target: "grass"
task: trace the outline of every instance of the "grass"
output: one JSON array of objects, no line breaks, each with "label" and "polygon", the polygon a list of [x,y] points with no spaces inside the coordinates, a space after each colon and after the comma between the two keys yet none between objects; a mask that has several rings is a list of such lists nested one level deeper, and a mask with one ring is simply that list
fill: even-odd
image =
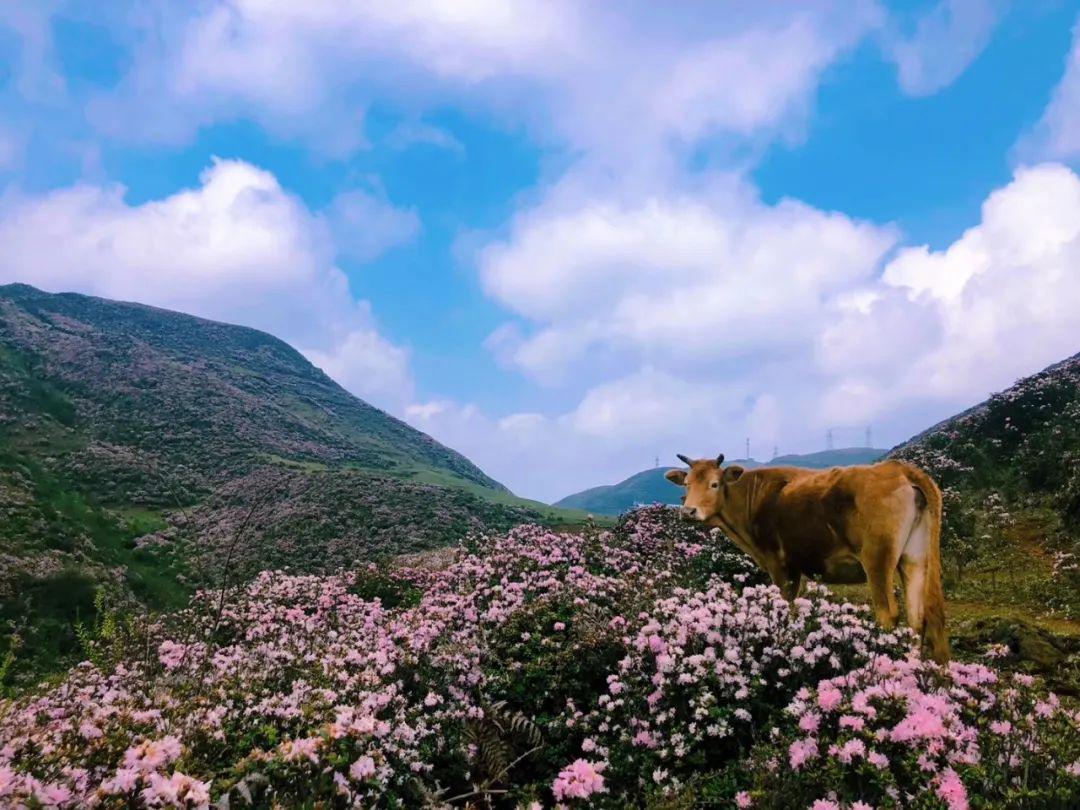
[{"label": "grass", "polygon": [[120,582],[144,603],[166,611],[184,606],[191,592],[183,583],[183,563],[170,556],[135,547],[135,538],[166,525],[161,512],[140,507],[104,509],[32,460],[8,451],[0,451],[0,469],[18,469],[27,477],[34,496],[32,511],[25,518],[0,527],[0,548],[12,552],[48,549],[58,553],[59,568],[47,567],[17,576],[12,593],[0,600],[0,659],[16,644],[17,662],[6,673],[9,680],[31,682],[71,664],[81,651],[76,626],[96,619],[95,595],[101,587],[115,587],[117,572],[123,572]]},{"label": "grass", "polygon": [[[505,490],[495,490],[457,477],[447,472],[428,468],[414,468],[404,471],[404,476],[412,480],[423,483],[461,488],[490,502],[529,509],[540,514],[546,523],[555,527],[581,525],[590,519],[590,514],[582,510],[558,508],[538,501],[519,497]],[[593,521],[601,525],[614,525],[614,519],[599,515]]]}]

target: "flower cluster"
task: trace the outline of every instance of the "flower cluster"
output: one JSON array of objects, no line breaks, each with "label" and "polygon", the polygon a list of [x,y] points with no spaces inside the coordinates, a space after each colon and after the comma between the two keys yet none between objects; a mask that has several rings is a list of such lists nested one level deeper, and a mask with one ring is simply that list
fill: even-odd
[{"label": "flower cluster", "polygon": [[971,806],[1066,807],[1080,801],[1080,712],[1065,708],[1055,695],[1038,693],[1030,676],[1002,674],[981,664],[952,663],[945,668],[913,657],[899,659],[881,656],[861,667],[800,690],[787,708],[782,734],[757,749],[751,768],[760,807],[789,807],[792,803],[817,807],[903,807],[919,797],[936,807],[963,810]]},{"label": "flower cluster", "polygon": [[[978,790],[987,762],[1013,775],[1022,762],[1030,790],[1073,790],[1080,770],[1038,738],[1032,755],[1024,745],[1047,723],[1075,728],[1075,716],[1022,680],[1003,688],[986,667],[937,670],[910,658],[910,634],[881,632],[864,608],[838,603],[820,588],[789,605],[739,553],[668,508],[643,509],[607,532],[559,533],[529,525],[469,543],[434,566],[417,564],[384,571],[370,565],[328,577],[265,572],[240,589],[199,592],[188,609],[147,624],[117,665],[80,664],[61,681],[17,700],[0,701],[0,806],[91,807],[205,807],[224,800],[229,806],[421,806],[497,796],[521,803],[622,806],[644,793],[691,791],[691,772],[724,774],[721,799],[745,808],[765,802],[764,782],[788,780],[808,801],[888,800],[890,785],[942,797]],[[880,766],[895,775],[864,795],[848,790],[842,774]],[[948,685],[930,688],[932,673]]]}]

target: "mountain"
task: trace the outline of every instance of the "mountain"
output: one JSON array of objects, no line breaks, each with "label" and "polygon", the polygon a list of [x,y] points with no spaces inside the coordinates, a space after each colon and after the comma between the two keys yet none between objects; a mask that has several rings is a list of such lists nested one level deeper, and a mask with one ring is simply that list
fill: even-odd
[{"label": "mountain", "polygon": [[[659,467],[640,472],[616,484],[591,488],[568,496],[553,504],[560,508],[575,509],[602,515],[617,515],[640,504],[661,503],[678,503],[679,490],[663,477],[670,467]],[[750,458],[731,461],[748,468],[764,466],[796,466],[814,468],[823,468],[870,463],[882,457],[888,451],[872,448],[843,448],[802,455],[783,455],[763,463]]]},{"label": "mountain", "polygon": [[458,453],[345,391],[286,343],[262,332],[145,306],[71,294],[51,294],[18,284],[0,287],[0,662],[8,640],[46,658],[72,651],[74,619],[91,620],[101,587],[158,608],[182,603],[191,589],[273,565],[314,572],[373,556],[434,547],[458,539],[471,530],[504,529],[524,521],[556,522],[573,517],[516,497]]}]

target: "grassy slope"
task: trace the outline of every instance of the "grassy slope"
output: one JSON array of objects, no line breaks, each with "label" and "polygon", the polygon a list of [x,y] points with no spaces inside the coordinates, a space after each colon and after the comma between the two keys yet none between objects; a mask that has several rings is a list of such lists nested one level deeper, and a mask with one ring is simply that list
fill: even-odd
[{"label": "grassy slope", "polygon": [[[0,287],[0,686],[5,652],[18,643],[22,678],[60,667],[77,651],[76,623],[94,621],[94,593],[105,586],[158,609],[180,605],[193,587],[216,577],[192,556],[185,520],[199,521],[223,544],[242,536],[233,520],[240,505],[256,501],[269,469],[299,475],[297,491],[324,495],[274,502],[275,512],[292,533],[286,546],[273,537],[280,564],[310,567],[345,554],[393,553],[451,542],[467,530],[528,520],[557,524],[576,522],[581,516],[517,498],[459,454],[347,393],[286,344],[260,332],[150,308],[75,295],[49,295],[20,284]],[[417,531],[407,538],[393,528],[415,515]],[[177,540],[138,547],[135,539],[152,534]],[[256,549],[264,537],[242,534],[244,545]],[[442,520],[423,522],[423,514],[438,513]],[[298,515],[318,515],[318,520],[289,519]],[[366,530],[365,547],[355,541]]]}]

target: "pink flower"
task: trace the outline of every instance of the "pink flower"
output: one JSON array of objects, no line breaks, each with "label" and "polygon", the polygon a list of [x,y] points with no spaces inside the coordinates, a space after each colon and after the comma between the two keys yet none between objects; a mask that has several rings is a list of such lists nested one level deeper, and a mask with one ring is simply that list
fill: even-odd
[{"label": "pink flower", "polygon": [[868,762],[879,769],[884,769],[888,766],[889,762],[888,758],[879,752],[875,751],[871,751],[867,757]]},{"label": "pink flower", "polygon": [[553,628],[556,631],[561,631],[565,630],[566,626],[564,622],[559,621],[554,623]]},{"label": "pink flower", "polygon": [[823,711],[830,711],[837,707],[843,700],[843,696],[839,689],[831,684],[826,683],[819,686],[818,697],[818,703]]},{"label": "pink flower", "polygon": [[839,721],[839,728],[849,728],[855,731],[861,731],[865,726],[865,720],[861,717],[854,715],[842,715]]},{"label": "pink flower", "polygon": [[951,768],[946,768],[938,778],[936,790],[938,796],[945,801],[949,810],[968,810],[968,800],[966,788],[957,773]]},{"label": "pink flower", "polygon": [[807,739],[794,741],[789,747],[789,759],[790,765],[794,770],[798,770],[805,762],[818,756],[818,748],[817,741],[811,738],[805,738]]},{"label": "pink flower", "polygon": [[350,766],[349,773],[352,778],[357,781],[364,781],[374,775],[376,771],[376,766],[373,758],[365,755],[360,757]]},{"label": "pink flower", "polygon": [[735,799],[736,807],[744,810],[751,807],[753,802],[749,793],[745,791],[742,791],[736,794]]},{"label": "pink flower", "polygon": [[65,785],[56,783],[42,786],[36,793],[44,805],[48,807],[59,807],[71,801],[72,797],[72,791]]},{"label": "pink flower", "polygon": [[139,780],[139,773],[136,769],[130,768],[118,768],[113,777],[107,784],[107,793],[128,793],[135,789]]},{"label": "pink flower", "polygon": [[160,645],[158,649],[158,656],[161,663],[168,669],[172,669],[179,665],[182,661],[186,651],[186,647],[171,640],[165,640]]},{"label": "pink flower", "polygon": [[829,799],[817,799],[811,806],[811,810],[841,810],[840,806],[836,801]]},{"label": "pink flower", "polygon": [[850,764],[853,758],[861,757],[865,755],[865,745],[862,740],[856,739],[851,739],[845,743],[838,751],[837,757],[843,764]]},{"label": "pink flower", "polygon": [[570,799],[584,799],[596,793],[606,792],[604,781],[597,765],[583,759],[578,759],[562,770],[555,780],[552,786],[552,792],[557,800]]}]

